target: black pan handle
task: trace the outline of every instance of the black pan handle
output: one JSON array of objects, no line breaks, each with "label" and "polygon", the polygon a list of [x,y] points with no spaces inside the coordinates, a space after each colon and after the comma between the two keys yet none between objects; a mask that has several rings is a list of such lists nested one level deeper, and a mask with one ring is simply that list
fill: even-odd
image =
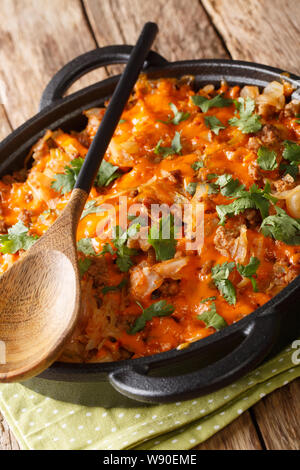
[{"label": "black pan handle", "polygon": [[[278,315],[266,312],[263,316],[257,317],[249,324],[240,331],[245,339],[231,352],[223,358],[214,363],[194,372],[183,375],[159,377],[147,376],[148,370],[131,366],[125,369],[118,369],[109,375],[110,382],[117,391],[135,400],[153,403],[166,403],[179,400],[184,400],[209,393],[228,385],[249,372],[265,358],[277,339],[279,330],[279,324]],[[222,347],[222,340],[218,346]]]},{"label": "black pan handle", "polygon": [[[92,50],[77,57],[68,63],[56,73],[47,86],[44,91],[41,99],[39,109],[41,110],[47,106],[62,98],[64,94],[73,83],[82,76],[91,71],[97,68],[115,64],[122,64],[127,63],[133,46],[125,45],[117,45],[115,46],[109,46]],[[151,67],[166,65],[167,60],[157,53],[153,51],[150,51],[145,62],[143,69]]]}]

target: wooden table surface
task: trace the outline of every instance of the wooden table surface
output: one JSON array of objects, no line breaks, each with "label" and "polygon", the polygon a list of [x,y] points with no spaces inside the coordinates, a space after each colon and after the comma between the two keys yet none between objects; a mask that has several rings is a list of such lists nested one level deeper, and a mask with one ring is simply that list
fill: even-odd
[{"label": "wooden table surface", "polygon": [[[76,56],[94,48],[111,44],[134,43],[143,23],[150,20],[157,22],[160,28],[160,33],[154,48],[169,60],[212,58],[229,58],[254,61],[275,66],[300,74],[300,15],[299,0],[94,0],[0,0],[0,125],[0,139],[36,113],[42,91],[53,74],[63,65]],[[202,449],[300,449],[300,379],[266,397],[226,428],[198,447]],[[19,449],[18,444],[0,413],[0,450]],[[115,72],[116,68],[111,67],[89,73],[72,87],[72,91],[97,81]]]}]

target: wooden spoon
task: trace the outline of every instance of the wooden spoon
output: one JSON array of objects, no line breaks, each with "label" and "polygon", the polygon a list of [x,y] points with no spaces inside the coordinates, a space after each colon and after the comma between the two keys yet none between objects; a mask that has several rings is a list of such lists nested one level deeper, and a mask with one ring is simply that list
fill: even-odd
[{"label": "wooden spoon", "polygon": [[126,67],[112,97],[96,135],[91,145],[72,193],[70,201],[65,209],[47,233],[36,242],[31,249],[0,278],[0,332],[1,350],[5,349],[5,362],[0,356],[0,382],[8,382],[24,380],[36,375],[51,365],[61,353],[65,344],[70,338],[78,318],[81,296],[76,244],[76,231],[80,217],[99,167],[132,90],[156,35],[158,31],[157,25],[153,23],[146,23],[136,44],[133,49]]}]

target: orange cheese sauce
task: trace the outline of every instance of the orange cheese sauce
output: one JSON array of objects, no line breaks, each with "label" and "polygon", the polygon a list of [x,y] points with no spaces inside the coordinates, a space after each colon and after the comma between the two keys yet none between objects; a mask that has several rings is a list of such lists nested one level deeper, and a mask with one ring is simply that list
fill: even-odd
[{"label": "orange cheese sauce", "polygon": [[[89,214],[80,220],[76,239],[90,238],[95,255],[79,253],[79,259],[83,261],[88,258],[90,265],[82,277],[82,306],[80,319],[71,341],[61,359],[65,361],[107,361],[145,356],[169,350],[203,338],[215,332],[215,328],[206,325],[199,317],[214,304],[217,312],[229,325],[241,319],[269,300],[299,274],[300,249],[261,234],[258,210],[227,218],[225,226],[221,228],[216,210],[217,205],[233,202],[218,192],[208,194],[209,174],[230,174],[248,189],[255,183],[262,189],[267,179],[273,184],[272,189],[276,193],[276,182],[283,180],[279,167],[271,172],[257,169],[257,150],[252,147],[254,134],[244,134],[236,127],[229,125],[228,120],[236,116],[235,105],[211,108],[205,114],[191,99],[195,92],[190,84],[172,79],[148,80],[142,75],[125,110],[105,157],[108,162],[118,167],[121,175],[106,187],[94,186],[88,199],[99,207],[109,203],[112,209]],[[24,176],[19,174],[5,177],[0,181],[2,234],[21,219],[31,235],[42,236],[65,207],[70,197],[70,192],[63,194],[53,188],[52,182],[76,157],[84,158],[104,113],[103,108],[86,111],[87,127],[80,133],[48,132],[32,151],[34,163]],[[136,204],[140,205],[142,213],[148,214],[151,204],[202,204],[204,213],[204,243],[202,249],[187,249],[185,236],[178,240],[173,260],[159,262],[151,245],[134,240],[127,245],[137,250],[131,259],[132,265],[127,272],[121,272],[116,262],[117,254],[101,253],[107,242],[115,250],[111,236],[115,225],[120,225],[126,230],[130,222],[120,220],[120,196],[125,198],[128,210]],[[249,280],[241,276],[235,268],[228,277],[236,291],[236,304],[230,305],[213,282],[212,267],[227,262],[248,264],[252,256],[260,260],[256,274],[257,292]],[[300,127],[294,116],[289,116],[282,111],[261,118],[262,125],[274,126],[281,136],[269,145],[281,157],[283,140],[300,141]],[[130,335],[130,330],[142,313],[138,301],[145,309],[160,300],[165,300],[174,310],[171,315],[161,317],[155,316],[138,332]],[[196,93],[209,99],[223,92],[226,98],[239,98],[241,90],[223,83],[218,91],[209,86]],[[180,133],[181,151],[164,158],[156,149],[160,140],[162,147],[170,147],[176,132]],[[0,273],[6,270],[23,254],[20,249],[16,254],[0,254]],[[206,116],[215,116],[226,127],[216,135],[205,123]],[[170,122],[174,116],[169,103],[174,104],[180,112],[188,113],[188,117],[177,124]],[[186,190],[190,182],[204,186],[204,191],[192,195]],[[128,283],[123,287],[103,294],[103,288],[117,285],[125,279]],[[155,272],[159,287],[149,290],[148,286]],[[173,261],[181,261],[185,264],[178,271]],[[191,166],[201,160],[203,167],[196,170]],[[286,210],[285,201],[279,200],[278,205]],[[200,302],[209,297],[215,298],[206,302]]]}]

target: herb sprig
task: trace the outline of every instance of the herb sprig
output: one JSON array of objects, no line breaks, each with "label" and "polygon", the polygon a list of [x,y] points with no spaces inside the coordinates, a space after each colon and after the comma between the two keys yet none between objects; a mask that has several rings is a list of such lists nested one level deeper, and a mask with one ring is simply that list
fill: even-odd
[{"label": "herb sprig", "polygon": [[5,254],[7,253],[14,254],[20,250],[27,250],[37,241],[38,237],[36,236],[28,235],[29,228],[24,225],[22,221],[18,221],[15,225],[8,229],[8,233],[0,236],[0,252]]},{"label": "herb sprig", "polygon": [[210,99],[207,98],[203,96],[197,95],[192,96],[191,98],[193,103],[200,108],[203,113],[205,113],[210,109],[214,107],[222,108],[223,107],[227,107],[233,104],[233,99],[225,98],[223,94],[219,94],[214,97]]},{"label": "herb sprig", "polygon": [[258,132],[262,127],[261,120],[260,116],[254,113],[255,107],[255,101],[250,98],[243,99],[245,98],[240,97],[235,103],[238,111],[239,111],[240,117],[234,117],[228,121],[230,125],[238,127],[241,131],[241,132],[245,134]]},{"label": "herb sprig", "polygon": [[142,305],[138,301],[137,303],[142,310],[142,314],[137,318],[133,326],[128,333],[132,335],[135,334],[143,329],[148,321],[152,320],[153,317],[158,317],[169,316],[173,313],[175,309],[173,305],[167,304],[166,300],[161,300],[149,306],[148,308],[144,309]]}]

